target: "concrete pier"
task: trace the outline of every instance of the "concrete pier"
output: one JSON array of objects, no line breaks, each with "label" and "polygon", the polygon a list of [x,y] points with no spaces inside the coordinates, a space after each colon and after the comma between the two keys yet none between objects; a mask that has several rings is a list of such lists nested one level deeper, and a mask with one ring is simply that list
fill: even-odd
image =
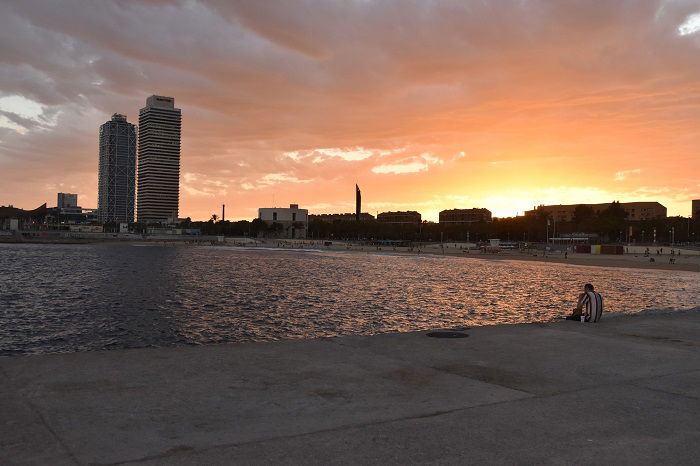
[{"label": "concrete pier", "polygon": [[0,464],[402,464],[411,463],[478,464],[696,464],[700,455],[700,311],[607,318],[597,325],[574,322],[484,327],[467,330],[468,339],[429,339],[424,332],[302,341],[110,351],[0,359]]}]

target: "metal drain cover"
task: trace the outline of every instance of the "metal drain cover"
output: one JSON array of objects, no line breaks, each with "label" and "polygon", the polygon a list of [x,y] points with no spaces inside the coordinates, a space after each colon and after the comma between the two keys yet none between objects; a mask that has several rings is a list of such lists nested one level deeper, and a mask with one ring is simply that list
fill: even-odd
[{"label": "metal drain cover", "polygon": [[468,337],[468,334],[459,332],[451,331],[433,331],[435,332],[430,332],[426,334],[426,336],[436,338],[464,338]]}]

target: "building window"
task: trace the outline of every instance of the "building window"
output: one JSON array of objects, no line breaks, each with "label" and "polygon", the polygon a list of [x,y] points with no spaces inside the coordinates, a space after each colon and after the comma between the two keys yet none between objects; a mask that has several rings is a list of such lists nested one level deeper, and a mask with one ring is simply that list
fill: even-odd
[{"label": "building window", "polygon": [[292,221],[295,222],[296,220],[296,215],[297,215],[296,213],[292,213]]},{"label": "building window", "polygon": [[273,221],[276,221],[277,219],[277,212],[273,212]]}]

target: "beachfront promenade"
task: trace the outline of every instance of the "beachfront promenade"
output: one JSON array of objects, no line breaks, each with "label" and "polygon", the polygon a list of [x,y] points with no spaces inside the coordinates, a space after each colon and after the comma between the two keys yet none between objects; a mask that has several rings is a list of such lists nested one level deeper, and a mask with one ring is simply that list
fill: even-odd
[{"label": "beachfront promenade", "polygon": [[1,464],[109,464],[127,462],[141,464],[405,464],[410,463],[481,464],[696,464],[700,453],[700,312],[607,318],[597,325],[576,322],[484,327],[467,330],[468,339],[426,338],[425,332],[267,343],[129,350],[0,358]]}]

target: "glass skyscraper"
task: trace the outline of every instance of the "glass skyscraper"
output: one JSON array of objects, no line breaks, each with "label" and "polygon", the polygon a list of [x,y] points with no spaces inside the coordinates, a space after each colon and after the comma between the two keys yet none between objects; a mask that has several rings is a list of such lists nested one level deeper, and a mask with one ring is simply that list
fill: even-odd
[{"label": "glass skyscraper", "polygon": [[136,160],[136,126],[127,122],[126,116],[115,113],[109,121],[100,126],[99,137],[98,215],[101,222],[134,222]]},{"label": "glass skyscraper", "polygon": [[164,223],[177,220],[179,208],[180,141],[181,137],[181,110],[174,107],[174,98],[153,95],[147,98],[146,106],[139,111],[138,180],[137,217],[139,222],[156,223]]}]

